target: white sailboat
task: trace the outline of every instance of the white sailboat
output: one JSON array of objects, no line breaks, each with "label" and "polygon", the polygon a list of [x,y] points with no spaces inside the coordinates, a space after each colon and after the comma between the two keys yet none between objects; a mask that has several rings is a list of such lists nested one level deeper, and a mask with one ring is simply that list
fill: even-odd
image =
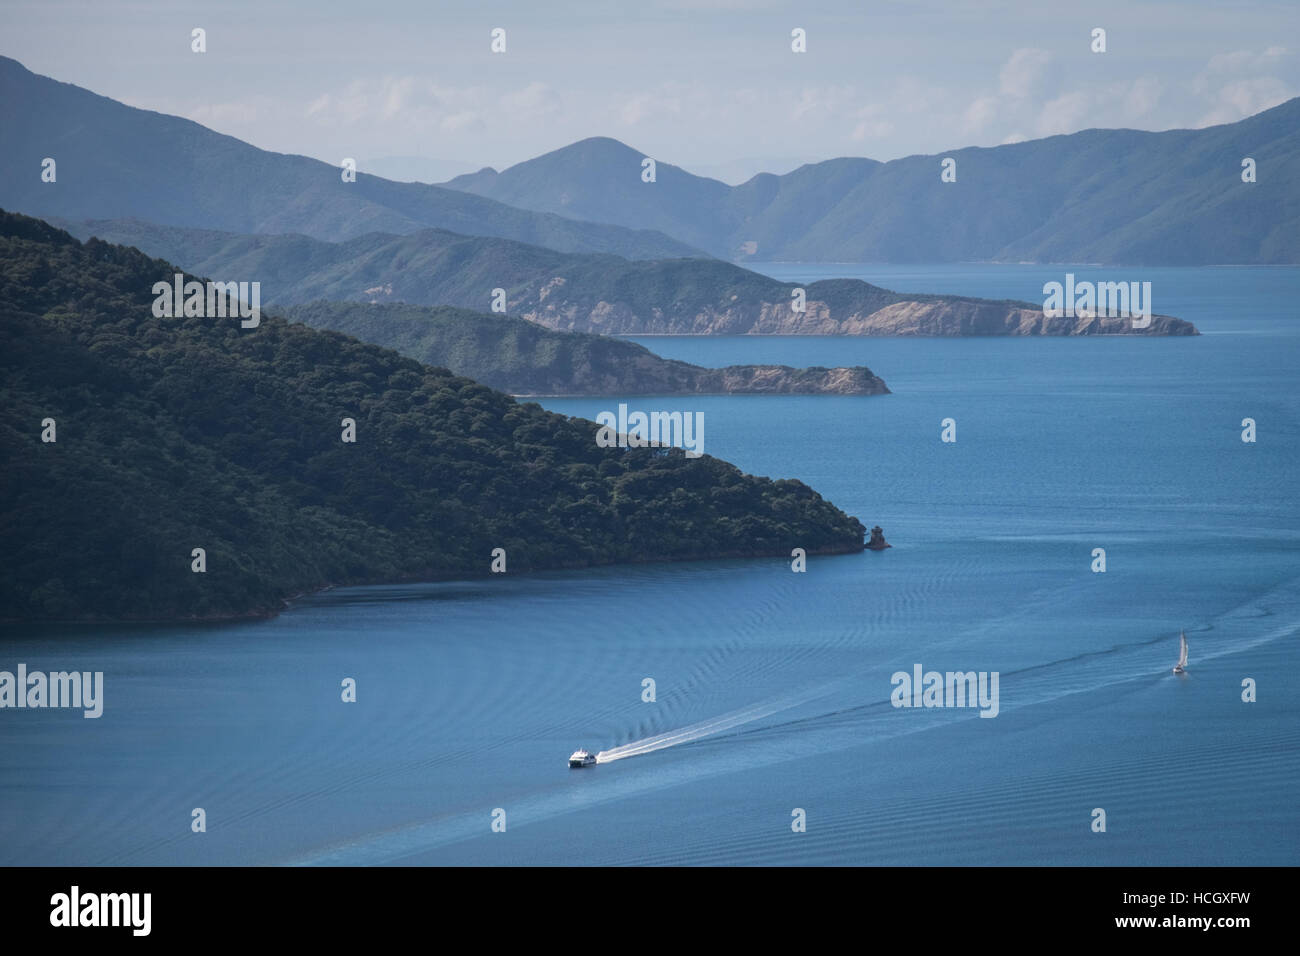
[{"label": "white sailboat", "polygon": [[1173,674],[1180,674],[1185,673],[1186,666],[1188,662],[1188,647],[1184,631],[1180,630],[1180,654],[1179,659],[1173,670]]}]

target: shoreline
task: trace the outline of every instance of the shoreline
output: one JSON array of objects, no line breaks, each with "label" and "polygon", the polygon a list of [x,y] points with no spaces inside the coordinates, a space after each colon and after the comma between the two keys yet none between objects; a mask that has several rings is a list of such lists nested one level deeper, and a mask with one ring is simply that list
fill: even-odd
[{"label": "shoreline", "polygon": [[611,392],[589,393],[523,393],[507,392],[512,398],[520,399],[594,399],[617,400],[631,398],[666,398],[681,399],[698,397],[817,397],[862,398],[881,397],[893,394],[891,390],[874,392],[788,392],[766,391],[731,392]]},{"label": "shoreline", "polygon": [[1027,335],[1009,333],[980,335],[962,334],[885,334],[863,333],[775,333],[750,332],[731,334],[707,333],[598,333],[613,338],[666,338],[691,337],[724,339],[729,338],[843,338],[866,339],[955,339],[978,340],[1000,339],[1015,340],[1032,340],[1047,339],[1072,340],[1106,338],[1126,339],[1130,338],[1173,339],[1196,337],[1203,333],[1191,322],[1193,331],[1188,333],[1145,335],[1133,332],[1113,333],[1093,333],[1070,335],[1033,334]]},{"label": "shoreline", "polygon": [[[492,571],[478,573],[450,572],[442,574],[416,574],[389,578],[334,582],[296,592],[281,599],[278,607],[202,616],[175,617],[88,617],[67,619],[25,618],[0,618],[0,625],[11,627],[24,625],[47,626],[90,625],[162,625],[207,624],[269,620],[278,616],[303,598],[339,588],[352,587],[373,587],[401,584],[428,584],[455,581],[473,581],[495,577]],[[651,564],[673,564],[734,559],[789,558],[788,552],[783,551],[733,551],[678,558],[654,558],[620,561],[574,563],[533,568],[505,574],[528,574],[559,571],[578,571],[586,569]],[[856,546],[813,549],[805,549],[807,555],[833,556],[860,553],[868,550],[864,542]],[[0,645],[6,641],[0,636]]]}]

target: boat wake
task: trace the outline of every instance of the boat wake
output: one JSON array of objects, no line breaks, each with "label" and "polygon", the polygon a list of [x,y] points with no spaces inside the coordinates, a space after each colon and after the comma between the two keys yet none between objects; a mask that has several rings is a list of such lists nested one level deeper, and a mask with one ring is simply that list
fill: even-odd
[{"label": "boat wake", "polygon": [[807,691],[751,706],[676,730],[666,732],[599,752],[596,756],[596,763],[602,764],[657,751],[677,745],[694,741],[730,730],[832,693],[836,686],[821,685]]},{"label": "boat wake", "polygon": [[[880,695],[862,701],[863,674],[842,677],[693,724],[599,752],[597,763],[608,763],[723,734],[734,740],[715,749],[706,760],[669,761],[573,781],[576,785],[518,796],[511,804],[512,826],[529,824],[653,791],[815,754],[843,751],[868,743],[948,726],[964,716],[981,725],[988,722],[975,719],[973,710],[957,714],[946,708],[913,710],[902,716],[889,700],[887,670],[880,670],[873,682]],[[1001,711],[1005,713],[1051,705],[1065,698],[1131,683],[1138,684],[1169,680],[1166,634],[1152,639],[1050,661],[1003,674]],[[480,837],[485,831],[485,810],[477,809],[371,834],[287,861],[301,865],[375,865],[416,858],[444,846]],[[1254,602],[1196,631],[1196,661],[1201,664],[1300,634],[1300,621],[1292,604],[1281,622],[1276,608]],[[746,725],[840,691],[847,685],[858,687],[859,702],[754,727]]]}]

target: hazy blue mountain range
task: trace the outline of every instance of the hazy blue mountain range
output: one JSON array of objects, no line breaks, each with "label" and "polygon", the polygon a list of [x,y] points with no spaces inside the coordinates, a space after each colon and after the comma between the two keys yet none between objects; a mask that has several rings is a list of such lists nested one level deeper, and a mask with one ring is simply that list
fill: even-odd
[{"label": "hazy blue mountain range", "polygon": [[592,334],[554,331],[523,319],[453,308],[347,302],[318,302],[276,309],[287,318],[316,327],[343,332],[367,342],[388,347],[428,365],[439,366],[515,395],[534,396],[732,394],[808,394],[881,395],[889,392],[884,382],[865,367],[837,368],[794,368],[780,365],[734,366],[712,369],[660,357],[635,342]]},{"label": "hazy blue mountain range", "polygon": [[[992,148],[956,148],[938,155],[909,157],[884,163],[862,158],[840,158],[805,166],[781,176],[762,174],[733,187],[657,160],[656,183],[641,181],[643,154],[611,138],[589,138],[498,172],[488,169],[454,178],[444,185],[528,209],[664,232],[721,257],[778,261],[872,262],[1019,261],[1152,265],[1300,263],[1300,97],[1236,123],[1203,129],[1153,132],[1096,129]],[[940,182],[941,158],[956,159],[956,182]],[[1242,159],[1256,160],[1257,182],[1242,182]]]},{"label": "hazy blue mountain range", "polygon": [[[0,373],[6,389],[0,421],[0,617],[173,619],[269,612],[293,594],[325,585],[486,574],[495,548],[507,549],[508,571],[668,559],[862,550],[865,527],[798,481],[750,477],[715,457],[687,458],[680,449],[599,447],[595,423],[559,415],[351,337],[264,314],[256,328],[242,328],[238,318],[153,316],[153,283],[170,280],[177,267],[136,250],[93,240],[83,243],[39,220],[0,211]],[[206,571],[193,571],[194,548],[205,549]],[[344,442],[344,418],[355,423],[355,443]]]},{"label": "hazy blue mountain range", "polygon": [[791,305],[796,283],[781,282],[718,259],[629,260],[610,255],[570,254],[508,240],[466,236],[433,230],[401,236],[374,234],[333,244],[298,235],[242,235],[159,226],[141,221],[59,222],[75,234],[130,245],[211,278],[262,281],[263,302],[287,305],[320,300],[449,305],[481,311],[491,308],[492,289],[505,290],[507,312],[557,330],[617,334],[820,334],[961,336],[973,335],[1197,334],[1191,323],[1160,315],[1148,327],[1137,331],[1127,318],[1044,317],[1041,304],[894,292],[857,280],[824,280],[806,286],[806,311],[796,312]]},{"label": "hazy blue mountain range", "polygon": [[[14,59],[0,58],[0,206],[40,217],[93,218],[139,217],[160,223],[252,233],[298,233],[334,241],[378,231],[400,234],[435,227],[476,235],[508,237],[567,251],[601,251],[639,258],[703,254],[688,245],[660,234],[515,208],[456,190],[415,183],[397,183],[359,172],[355,183],[343,183],[340,168],[306,157],[267,152],[179,117],[133,108],[86,90],[30,72]],[[56,161],[56,182],[42,182],[42,161],[48,157]]]}]

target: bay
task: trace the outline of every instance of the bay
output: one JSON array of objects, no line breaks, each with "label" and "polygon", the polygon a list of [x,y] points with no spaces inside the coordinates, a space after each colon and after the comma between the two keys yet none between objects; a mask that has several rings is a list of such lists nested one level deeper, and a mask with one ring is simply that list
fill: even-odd
[{"label": "bay", "polygon": [[[1300,268],[1096,269],[1085,266],[912,266],[764,264],[759,271],[794,281],[856,276],[892,289],[1040,300],[1042,283],[1064,278],[1152,281],[1156,310],[1196,322],[1199,338],[943,339],[657,337],[641,341],[664,356],[709,364],[869,365],[894,391],[885,397],[657,397],[545,400],[548,409],[589,418],[626,400],[633,409],[703,412],[706,451],[755,474],[802,480],[868,525],[881,524],[894,547],[879,553],[810,558],[801,575],[783,558],[665,564],[321,592],[271,620],[196,626],[10,627],[0,640],[0,669],[105,671],[104,717],[49,710],[0,711],[0,864],[1035,864],[1294,865],[1299,861],[1300,665],[1300,396]],[[986,720],[974,709],[891,707],[892,674],[924,669],[1000,672],[1000,713]],[[564,760],[575,747],[605,750],[690,727],[674,745],[576,772]],[[1192,649],[1188,675],[1171,675],[1181,627]],[[357,703],[340,701],[343,678],[357,680]],[[206,810],[207,833],[190,832],[193,808]],[[1242,419],[1256,420],[1258,441],[1241,442]],[[957,442],[939,440],[944,418],[956,421]],[[1094,548],[1106,550],[1106,573],[1092,572]],[[1095,809],[1106,810],[1107,832],[1092,832]],[[1257,702],[1242,702],[1244,680],[1255,681]],[[655,680],[656,701],[642,702],[644,679]],[[495,809],[505,810],[506,832],[492,832]]]}]

